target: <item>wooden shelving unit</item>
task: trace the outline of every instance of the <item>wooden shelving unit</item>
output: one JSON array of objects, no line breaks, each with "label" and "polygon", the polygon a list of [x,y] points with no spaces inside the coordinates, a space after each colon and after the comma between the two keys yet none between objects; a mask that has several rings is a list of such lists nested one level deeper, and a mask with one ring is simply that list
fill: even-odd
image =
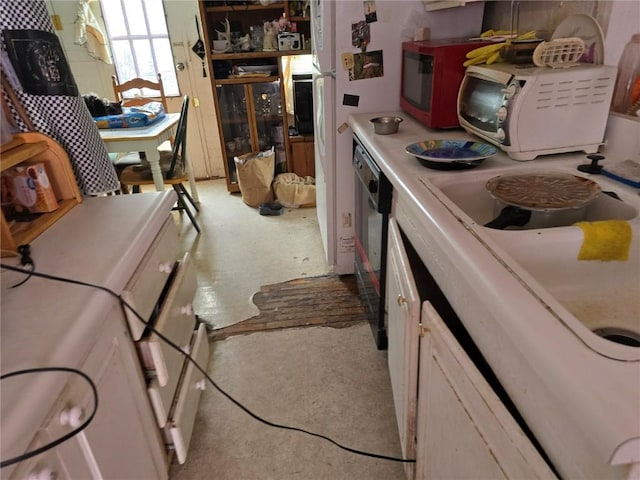
[{"label": "wooden shelving unit", "polygon": [[16,134],[12,141],[2,146],[0,163],[2,172],[18,165],[32,163],[43,163],[50,183],[59,205],[58,209],[52,212],[39,214],[34,220],[26,222],[7,221],[3,211],[1,219],[1,245],[3,257],[17,251],[17,247],[22,244],[28,244],[45,231],[75,206],[82,202],[82,198],[68,156],[62,147],[51,138],[41,133],[32,132]]},{"label": "wooden shelving unit", "polygon": [[[205,49],[212,68],[211,83],[214,99],[228,192],[239,192],[236,174],[234,156],[262,150],[268,146],[275,146],[277,169],[291,171],[288,121],[286,113],[284,84],[280,62],[283,56],[310,54],[310,18],[300,15],[294,15],[302,2],[285,1],[263,5],[257,1],[240,4],[221,5],[217,2],[200,0],[199,4],[204,33]],[[278,20],[284,13],[297,27],[297,31],[305,40],[307,48],[302,50],[266,51],[256,49],[249,51],[214,53],[212,46],[217,37],[216,31],[224,30],[224,25],[227,20],[233,31],[240,32],[242,36],[249,34],[253,25],[263,25],[265,21]],[[235,65],[268,65],[273,69],[270,76],[232,76]],[[272,112],[264,112],[264,102],[260,101],[263,94],[268,94]]]}]

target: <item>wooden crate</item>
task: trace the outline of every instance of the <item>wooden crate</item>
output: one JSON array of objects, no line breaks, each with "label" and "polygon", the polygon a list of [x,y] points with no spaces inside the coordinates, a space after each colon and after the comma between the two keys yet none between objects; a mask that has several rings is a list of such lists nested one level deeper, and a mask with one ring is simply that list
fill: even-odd
[{"label": "wooden crate", "polygon": [[59,208],[52,212],[40,214],[36,219],[30,222],[8,222],[2,212],[1,220],[1,245],[3,257],[17,251],[17,247],[22,244],[28,244],[52,225],[76,205],[83,201],[68,157],[65,150],[53,139],[41,133],[33,132],[15,134],[11,142],[2,145],[0,161],[2,171],[23,163],[44,163],[49,180],[59,204]]}]

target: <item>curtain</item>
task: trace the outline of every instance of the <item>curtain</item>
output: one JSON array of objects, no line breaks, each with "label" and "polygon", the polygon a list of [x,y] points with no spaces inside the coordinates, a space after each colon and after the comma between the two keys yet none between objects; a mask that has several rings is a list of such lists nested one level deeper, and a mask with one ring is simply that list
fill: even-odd
[{"label": "curtain", "polygon": [[[46,134],[60,143],[69,156],[80,190],[85,195],[96,195],[112,192],[120,188],[114,167],[109,159],[107,149],[79,92],[58,37],[55,35],[44,0],[1,0],[0,5],[0,37],[2,72],[15,92],[17,99],[21,103],[36,131]],[[3,88],[3,95],[9,104],[10,113],[18,130],[29,131],[28,127],[11,103]]]}]

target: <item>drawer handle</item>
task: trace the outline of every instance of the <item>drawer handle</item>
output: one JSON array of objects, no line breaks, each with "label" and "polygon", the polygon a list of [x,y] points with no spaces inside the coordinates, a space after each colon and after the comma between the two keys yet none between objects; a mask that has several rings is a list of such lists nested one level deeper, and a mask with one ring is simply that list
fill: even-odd
[{"label": "drawer handle", "polygon": [[162,262],[164,263],[160,263],[158,268],[160,272],[169,274],[172,272],[173,268],[173,264],[170,262]]},{"label": "drawer handle", "polygon": [[195,382],[195,388],[198,390],[204,391],[206,388],[206,382],[204,379],[198,380],[200,381]]},{"label": "drawer handle", "polygon": [[34,469],[28,475],[28,480],[55,480],[58,476],[56,471],[51,467],[45,466],[38,470]]},{"label": "drawer handle", "polygon": [[59,417],[59,421],[62,426],[70,426],[73,428],[77,428],[81,425],[84,416],[84,412],[82,408],[77,406],[75,406],[64,410],[60,412]]},{"label": "drawer handle", "polygon": [[193,309],[192,304],[187,304],[185,305],[180,307],[180,313],[183,315],[191,316],[193,313]]},{"label": "drawer handle", "polygon": [[397,302],[398,306],[402,306],[405,303],[407,303],[407,301],[405,297],[404,297],[400,294],[398,294],[397,298]]}]

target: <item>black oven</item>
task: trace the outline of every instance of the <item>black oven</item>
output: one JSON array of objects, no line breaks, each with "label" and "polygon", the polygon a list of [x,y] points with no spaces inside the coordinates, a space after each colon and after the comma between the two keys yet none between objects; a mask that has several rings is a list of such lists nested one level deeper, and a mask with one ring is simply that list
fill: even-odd
[{"label": "black oven", "polygon": [[355,172],[355,243],[356,247],[355,270],[360,296],[366,309],[367,314],[378,349],[387,349],[387,339],[385,321],[385,295],[388,223],[392,197],[392,186],[357,138],[354,135],[353,154],[353,165]]}]

